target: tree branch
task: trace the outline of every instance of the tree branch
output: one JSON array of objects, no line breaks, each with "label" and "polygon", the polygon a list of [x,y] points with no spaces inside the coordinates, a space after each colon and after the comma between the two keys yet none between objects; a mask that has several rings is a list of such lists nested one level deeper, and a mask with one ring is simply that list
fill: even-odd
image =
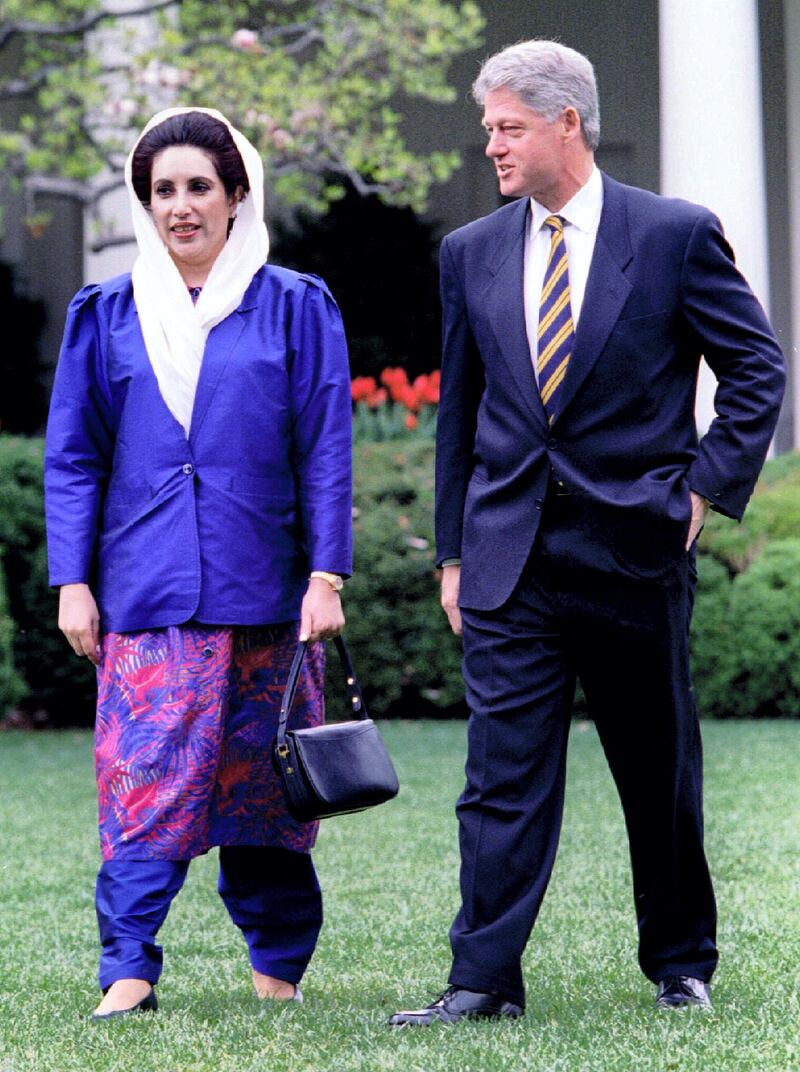
[{"label": "tree branch", "polygon": [[[36,91],[45,85],[50,75],[65,70],[63,61],[41,65],[37,70],[35,77],[28,79],[20,77],[12,79],[5,83],[0,83],[0,100],[23,96]],[[99,74],[103,76],[116,73],[130,71],[130,63],[120,63],[100,67]]]},{"label": "tree branch", "polygon": [[124,185],[124,180],[118,175],[98,185],[85,181],[52,176],[34,174],[24,177],[23,182],[26,195],[30,197],[38,194],[64,196],[77,200],[86,207],[95,207],[102,198],[120,188]]},{"label": "tree branch", "polygon": [[138,7],[120,10],[100,10],[70,22],[60,23],[45,23],[33,20],[19,20],[6,23],[0,30],[0,49],[13,35],[22,34],[43,37],[61,37],[85,34],[104,21],[111,19],[139,17],[151,14],[179,4],[182,0],[151,0],[151,2]]},{"label": "tree branch", "polygon": [[51,69],[41,68],[35,79],[29,80],[19,78],[13,79],[5,83],[0,83],[0,99],[9,99],[26,95],[33,92],[38,89],[44,84]]},{"label": "tree branch", "polygon": [[93,190],[84,182],[79,180],[43,175],[29,175],[23,180],[26,193],[30,195],[45,194],[64,196],[75,199],[86,205],[91,204],[93,199]]},{"label": "tree branch", "polygon": [[390,195],[398,193],[403,187],[400,183],[391,184],[387,183],[374,183],[364,179],[360,173],[345,164],[331,161],[326,169],[348,178],[359,195],[364,196],[372,194],[383,195]]},{"label": "tree branch", "polygon": [[360,195],[395,195],[403,190],[403,182],[389,183],[378,183],[367,180],[357,170],[347,163],[327,139],[321,138],[319,142],[320,148],[313,161],[306,158],[302,166],[297,162],[288,162],[281,164],[270,164],[269,171],[274,177],[292,173],[312,171],[319,176],[332,173],[347,178]]},{"label": "tree branch", "polygon": [[[283,46],[283,50],[290,55],[299,53],[312,44],[325,40],[318,28],[324,18],[331,10],[333,6],[332,0],[320,0],[314,7],[314,14],[303,20],[279,25],[258,32],[258,45],[261,50],[285,39],[295,37],[296,39]],[[186,43],[180,50],[182,55],[188,55],[200,48],[208,46],[221,46],[236,52],[242,51],[231,43],[230,37],[217,34],[197,38]]]},{"label": "tree branch", "polygon": [[104,237],[100,236],[89,244],[89,248],[92,253],[98,253],[108,248],[131,244],[136,242],[134,235],[115,235]]}]

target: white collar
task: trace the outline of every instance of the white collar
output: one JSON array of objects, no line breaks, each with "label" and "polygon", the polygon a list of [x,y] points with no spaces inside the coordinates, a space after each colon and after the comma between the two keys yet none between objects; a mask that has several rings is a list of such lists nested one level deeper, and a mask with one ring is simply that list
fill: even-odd
[{"label": "white collar", "polygon": [[[603,197],[602,175],[595,164],[588,180],[556,214],[578,229],[588,234],[596,227],[602,209]],[[544,224],[545,219],[554,213],[531,197],[531,237],[535,236]]]}]

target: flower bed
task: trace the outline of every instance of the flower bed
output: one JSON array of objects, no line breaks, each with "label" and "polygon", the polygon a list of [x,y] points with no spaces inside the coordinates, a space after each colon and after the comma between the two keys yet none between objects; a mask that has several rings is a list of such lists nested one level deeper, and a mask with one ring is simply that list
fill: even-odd
[{"label": "flower bed", "polygon": [[358,376],[351,381],[351,393],[354,405],[353,430],[355,442],[377,442],[414,437],[430,437],[434,435],[440,385],[440,370],[419,375],[410,381],[404,368],[387,366],[380,374],[378,380],[371,376]]}]

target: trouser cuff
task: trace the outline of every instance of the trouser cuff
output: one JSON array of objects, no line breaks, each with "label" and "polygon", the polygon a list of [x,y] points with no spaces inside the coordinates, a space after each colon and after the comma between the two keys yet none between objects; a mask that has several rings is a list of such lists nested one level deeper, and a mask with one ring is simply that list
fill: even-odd
[{"label": "trouser cuff", "polygon": [[509,984],[507,980],[502,980],[497,977],[480,973],[454,964],[449,975],[448,984],[458,986],[475,992],[496,994],[524,1009],[525,1005],[525,992],[523,988]]}]

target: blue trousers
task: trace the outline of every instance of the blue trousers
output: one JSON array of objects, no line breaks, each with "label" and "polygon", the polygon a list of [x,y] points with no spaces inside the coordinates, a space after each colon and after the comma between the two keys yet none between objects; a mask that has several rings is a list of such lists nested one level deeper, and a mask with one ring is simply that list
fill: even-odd
[{"label": "blue trousers", "polygon": [[580,679],[620,796],[629,836],[641,969],[654,982],[673,974],[710,980],[716,965],[716,905],[703,846],[701,739],[689,668],[688,635],[695,580],[693,554],[686,555],[660,577],[641,577],[594,568],[589,554],[582,563],[574,551],[577,538],[569,500],[556,503],[514,594],[495,611],[463,610],[464,672],[470,715],[465,789],[457,804],[460,832],[462,905],[450,931],[453,961],[449,982],[477,991],[496,992],[523,1006],[525,999],[521,959],[547,887],[556,854],[563,808],[567,743],[576,679]]},{"label": "blue trousers", "polygon": [[[218,890],[230,916],[245,938],[252,967],[261,973],[293,983],[299,982],[312,956],[322,924],[322,898],[311,856],[281,848],[250,846],[222,846],[219,851],[220,863]],[[102,949],[99,970],[99,985],[104,992],[119,978],[139,978],[155,984],[160,977],[163,961],[162,949],[155,940],[173,899],[183,886],[190,861],[161,861],[109,860],[99,868],[96,890],[96,908]]]}]

